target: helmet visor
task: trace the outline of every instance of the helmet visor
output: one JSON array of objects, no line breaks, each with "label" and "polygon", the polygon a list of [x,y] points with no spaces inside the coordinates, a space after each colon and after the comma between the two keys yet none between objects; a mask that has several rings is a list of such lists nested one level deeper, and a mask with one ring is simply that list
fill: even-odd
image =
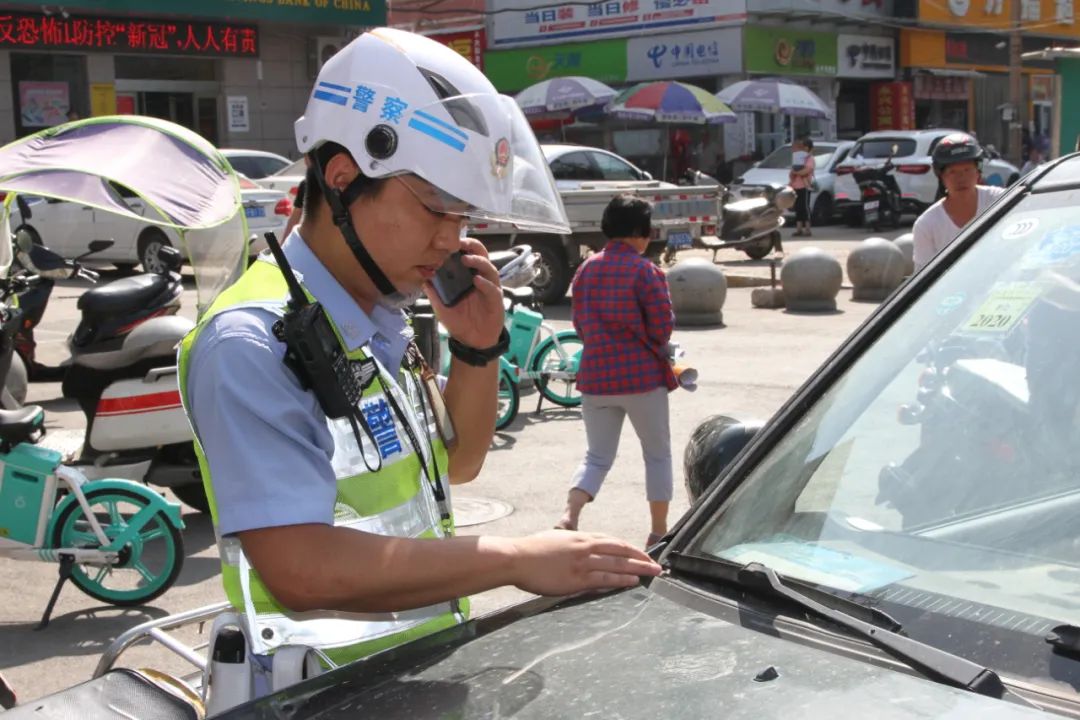
[{"label": "helmet visor", "polygon": [[522,112],[511,97],[493,94],[456,95],[423,108],[406,109],[395,128],[401,139],[398,151],[384,160],[373,160],[370,174],[377,177],[396,175],[414,175],[427,182],[423,184],[406,181],[414,194],[433,212],[460,215],[473,222],[508,223],[520,230],[569,234],[569,223],[552,175],[538,143]]}]

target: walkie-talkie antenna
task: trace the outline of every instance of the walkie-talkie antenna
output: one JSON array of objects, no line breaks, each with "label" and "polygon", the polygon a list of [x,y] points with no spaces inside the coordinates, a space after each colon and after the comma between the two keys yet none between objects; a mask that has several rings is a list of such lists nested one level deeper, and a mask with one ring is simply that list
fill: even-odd
[{"label": "walkie-talkie antenna", "polygon": [[291,297],[289,305],[295,308],[301,308],[308,305],[309,301],[293,272],[289,263],[276,237],[274,232],[265,232],[264,237],[273,256],[286,281]]}]

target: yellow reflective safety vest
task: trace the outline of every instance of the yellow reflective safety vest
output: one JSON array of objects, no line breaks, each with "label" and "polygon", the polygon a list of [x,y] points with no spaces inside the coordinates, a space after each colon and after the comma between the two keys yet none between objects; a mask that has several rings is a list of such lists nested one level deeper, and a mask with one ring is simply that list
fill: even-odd
[{"label": "yellow reflective safety vest", "polygon": [[[348,419],[326,420],[334,441],[332,463],[337,481],[333,524],[381,535],[433,539],[453,535],[453,520],[449,513],[448,453],[440,435],[417,368],[401,372],[400,380],[375,360],[381,379],[371,382],[363,392],[359,407],[369,425],[373,439],[362,433],[364,448],[359,447]],[[293,614],[277,603],[248,562],[236,537],[220,537],[213,479],[194,424],[195,448],[219,546],[224,589],[231,604],[246,615],[253,653],[266,654],[285,644],[313,646],[336,666],[463,622],[467,616],[467,598],[404,612],[362,614],[330,611]],[[261,258],[233,285],[217,298],[200,322],[182,341],[179,354],[180,394],[191,419],[188,403],[188,374],[191,351],[204,327],[219,313],[237,308],[259,308],[284,316],[289,293],[283,275],[273,262]],[[413,429],[422,457],[418,456],[387,394],[391,394]],[[352,362],[375,358],[366,347],[347,354]],[[438,482],[446,501],[441,509],[428,477]],[[364,572],[364,558],[356,558],[356,572]],[[427,463],[430,472],[424,474],[421,463]],[[253,380],[252,392],[258,392],[257,380]]]}]

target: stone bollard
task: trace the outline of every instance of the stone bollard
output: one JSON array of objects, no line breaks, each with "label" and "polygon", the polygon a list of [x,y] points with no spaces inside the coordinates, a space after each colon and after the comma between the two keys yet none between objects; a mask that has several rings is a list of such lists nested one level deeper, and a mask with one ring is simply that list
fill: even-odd
[{"label": "stone bollard", "polygon": [[676,324],[682,326],[723,325],[722,309],[727,295],[727,280],[721,268],[702,258],[689,258],[676,264],[667,274]]},{"label": "stone bollard", "polygon": [[840,290],[843,279],[843,272],[839,261],[819,248],[807,247],[800,250],[786,258],[781,271],[781,281],[787,310],[805,312],[828,312],[837,310],[836,298]]},{"label": "stone bollard", "polygon": [[905,257],[905,278],[914,274],[913,249],[914,251],[913,233],[906,233],[893,241],[893,244],[901,250]]},{"label": "stone bollard", "polygon": [[853,300],[881,302],[904,281],[906,264],[903,252],[893,243],[884,238],[875,237],[866,239],[848,255],[847,266],[848,275],[853,286]]}]

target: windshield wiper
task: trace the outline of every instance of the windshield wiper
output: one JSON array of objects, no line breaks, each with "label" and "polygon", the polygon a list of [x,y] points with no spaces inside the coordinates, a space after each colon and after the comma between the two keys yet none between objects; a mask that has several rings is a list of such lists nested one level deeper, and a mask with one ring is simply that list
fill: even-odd
[{"label": "windshield wiper", "polygon": [[[877,624],[860,619],[852,614],[826,605],[784,583],[774,570],[763,564],[752,561],[736,571],[734,581],[741,586],[770,595],[779,596],[799,606],[848,629],[932,680],[990,697],[1013,700],[1026,704],[1030,704],[1007,689],[998,674],[993,670],[961,657],[897,633],[900,624],[880,610],[863,608],[880,617]],[[680,564],[690,573],[701,574],[702,565],[716,564],[727,570],[728,561],[672,553],[670,559],[672,567],[679,569]],[[722,580],[732,580],[730,571],[710,574]],[[879,627],[883,619],[890,621],[889,627]]]}]

